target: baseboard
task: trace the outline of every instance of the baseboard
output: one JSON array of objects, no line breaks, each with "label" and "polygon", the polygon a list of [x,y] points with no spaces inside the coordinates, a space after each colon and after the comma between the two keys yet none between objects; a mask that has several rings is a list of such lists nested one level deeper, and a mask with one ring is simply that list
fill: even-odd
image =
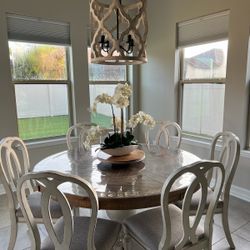
[{"label": "baseboard", "polygon": [[234,185],[231,186],[230,194],[233,196],[245,201],[250,202],[250,190],[245,189]]}]

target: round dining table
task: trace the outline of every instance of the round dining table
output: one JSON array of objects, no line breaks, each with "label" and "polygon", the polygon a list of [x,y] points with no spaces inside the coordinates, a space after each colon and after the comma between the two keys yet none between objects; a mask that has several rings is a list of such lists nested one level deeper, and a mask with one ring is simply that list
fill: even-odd
[{"label": "round dining table", "polygon": [[[168,149],[161,147],[149,148],[145,145],[138,146],[145,154],[145,158],[140,161],[132,161],[121,164],[115,164],[104,162],[98,157],[99,153],[98,146],[92,146],[91,151],[86,151],[68,150],[50,156],[44,159],[35,165],[33,170],[34,172],[47,171],[57,171],[82,177],[90,183],[97,193],[99,201],[99,208],[107,210],[126,210],[152,207],[160,205],[160,198],[162,186],[168,177],[176,170],[200,160],[196,155],[181,149]],[[73,207],[81,207],[90,208],[89,200],[84,191],[74,184],[66,183],[60,187],[66,195]],[[169,202],[173,202],[182,199],[185,191],[194,176],[187,174],[177,181],[170,193]]]}]

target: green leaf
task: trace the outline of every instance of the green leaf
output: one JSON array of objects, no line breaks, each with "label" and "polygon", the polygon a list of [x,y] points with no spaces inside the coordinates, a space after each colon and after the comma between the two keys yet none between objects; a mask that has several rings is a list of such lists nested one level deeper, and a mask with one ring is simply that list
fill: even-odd
[{"label": "green leaf", "polygon": [[110,135],[104,139],[104,143],[102,144],[102,148],[113,148],[132,145],[137,145],[137,143],[138,142],[134,141],[134,135],[129,131],[127,131],[126,134],[121,137],[121,134],[119,133],[115,133],[111,135]]}]

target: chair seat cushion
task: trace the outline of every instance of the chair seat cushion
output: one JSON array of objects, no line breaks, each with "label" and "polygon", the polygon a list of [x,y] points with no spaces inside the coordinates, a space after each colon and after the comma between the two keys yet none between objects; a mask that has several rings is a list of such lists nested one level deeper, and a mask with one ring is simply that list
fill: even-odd
[{"label": "chair seat cushion", "polygon": [[[196,211],[198,207],[201,196],[201,191],[200,189],[194,193],[192,199],[191,203],[190,210]],[[206,207],[207,209],[213,196],[213,190],[210,188],[208,188],[207,200],[206,205]],[[219,199],[216,207],[217,209],[221,209],[223,206],[223,201]],[[182,201],[179,201],[175,204],[180,208],[182,207]]]},{"label": "chair seat cushion", "polygon": [[[95,245],[97,250],[108,250],[113,248],[117,241],[122,228],[120,223],[108,220],[98,218],[95,233]],[[74,217],[74,233],[72,238],[71,245],[69,250],[82,250],[87,249],[87,240],[88,226],[90,221],[90,217],[81,217],[77,216],[79,217]],[[60,218],[56,223],[54,228],[57,235],[60,240],[63,236],[63,218]],[[52,242],[48,236],[42,243],[41,250],[50,250],[55,248]]]},{"label": "chair seat cushion", "polygon": [[[161,239],[162,233],[162,221],[161,208],[160,207],[151,209],[141,213],[132,216],[125,220],[124,224],[128,233],[131,236],[146,249],[154,250],[158,250],[158,246]],[[169,207],[169,211],[171,220],[171,247],[175,246],[181,239],[183,235],[182,220],[182,211],[176,206],[170,203]],[[198,227],[196,232],[198,237],[201,238],[203,237],[203,231],[201,227]]]},{"label": "chair seat cushion", "polygon": [[[29,204],[34,217],[35,218],[42,218],[41,209],[41,192],[35,192],[31,194],[30,194],[28,198],[28,202]],[[51,199],[50,202],[50,209],[52,218],[60,218],[62,215],[62,211],[60,206],[59,203]],[[23,215],[20,207],[18,207],[16,211],[16,216],[19,217],[23,217]]]}]

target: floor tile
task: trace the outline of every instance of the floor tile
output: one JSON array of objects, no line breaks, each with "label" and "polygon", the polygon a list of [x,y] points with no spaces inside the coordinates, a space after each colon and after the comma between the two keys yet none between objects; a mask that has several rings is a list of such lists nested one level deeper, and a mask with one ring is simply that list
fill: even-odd
[{"label": "floor tile", "polygon": [[[246,202],[234,197],[232,197],[230,198],[229,209],[229,223],[230,231],[233,232],[243,226],[248,222],[250,222],[250,203],[248,202]],[[222,227],[221,216],[220,214],[216,214],[214,217],[214,223],[219,226]]]},{"label": "floor tile", "polygon": [[213,233],[212,244],[214,244],[220,241],[224,238],[225,238],[224,230],[220,227],[215,224],[213,226]]},{"label": "floor tile", "polygon": [[234,234],[245,239],[246,240],[250,242],[250,222],[240,228],[234,232]]},{"label": "floor tile", "polygon": [[7,203],[7,199],[6,195],[0,195],[0,209],[5,208],[6,208]]},{"label": "floor tile", "polygon": [[[232,237],[236,248],[234,249],[237,250],[249,250],[250,248],[250,242],[238,236],[233,234]],[[224,237],[224,239],[220,241],[213,245],[212,250],[230,250],[229,246],[226,239]]]},{"label": "floor tile", "polygon": [[10,216],[7,208],[3,209],[5,208],[1,208],[0,211],[0,228],[4,228],[10,226]]},{"label": "floor tile", "polygon": [[[236,250],[250,250],[250,203],[248,203],[233,197],[232,196],[230,200],[229,217],[230,229],[232,233],[232,236],[236,246]],[[6,250],[8,245],[10,229],[9,228],[10,221],[9,217],[9,213],[7,207],[7,200],[5,196],[0,196],[0,250]],[[221,223],[221,215],[216,215],[214,220],[213,237],[213,250],[229,250],[229,246],[225,238],[224,232]],[[30,238],[26,224],[19,224],[19,230],[15,250],[30,250]],[[45,238],[47,234],[46,230],[43,225],[38,225],[41,236],[41,238]],[[98,217],[108,219],[105,209],[98,212]],[[80,215],[89,215],[89,209],[80,209]]]},{"label": "floor tile", "polygon": [[[26,224],[22,224],[24,223],[18,225],[18,232],[16,244],[14,250],[22,250],[26,248],[30,247],[30,238]],[[10,229],[9,227],[5,227],[7,228],[0,229],[0,249],[6,250],[8,247],[9,241]]]}]

